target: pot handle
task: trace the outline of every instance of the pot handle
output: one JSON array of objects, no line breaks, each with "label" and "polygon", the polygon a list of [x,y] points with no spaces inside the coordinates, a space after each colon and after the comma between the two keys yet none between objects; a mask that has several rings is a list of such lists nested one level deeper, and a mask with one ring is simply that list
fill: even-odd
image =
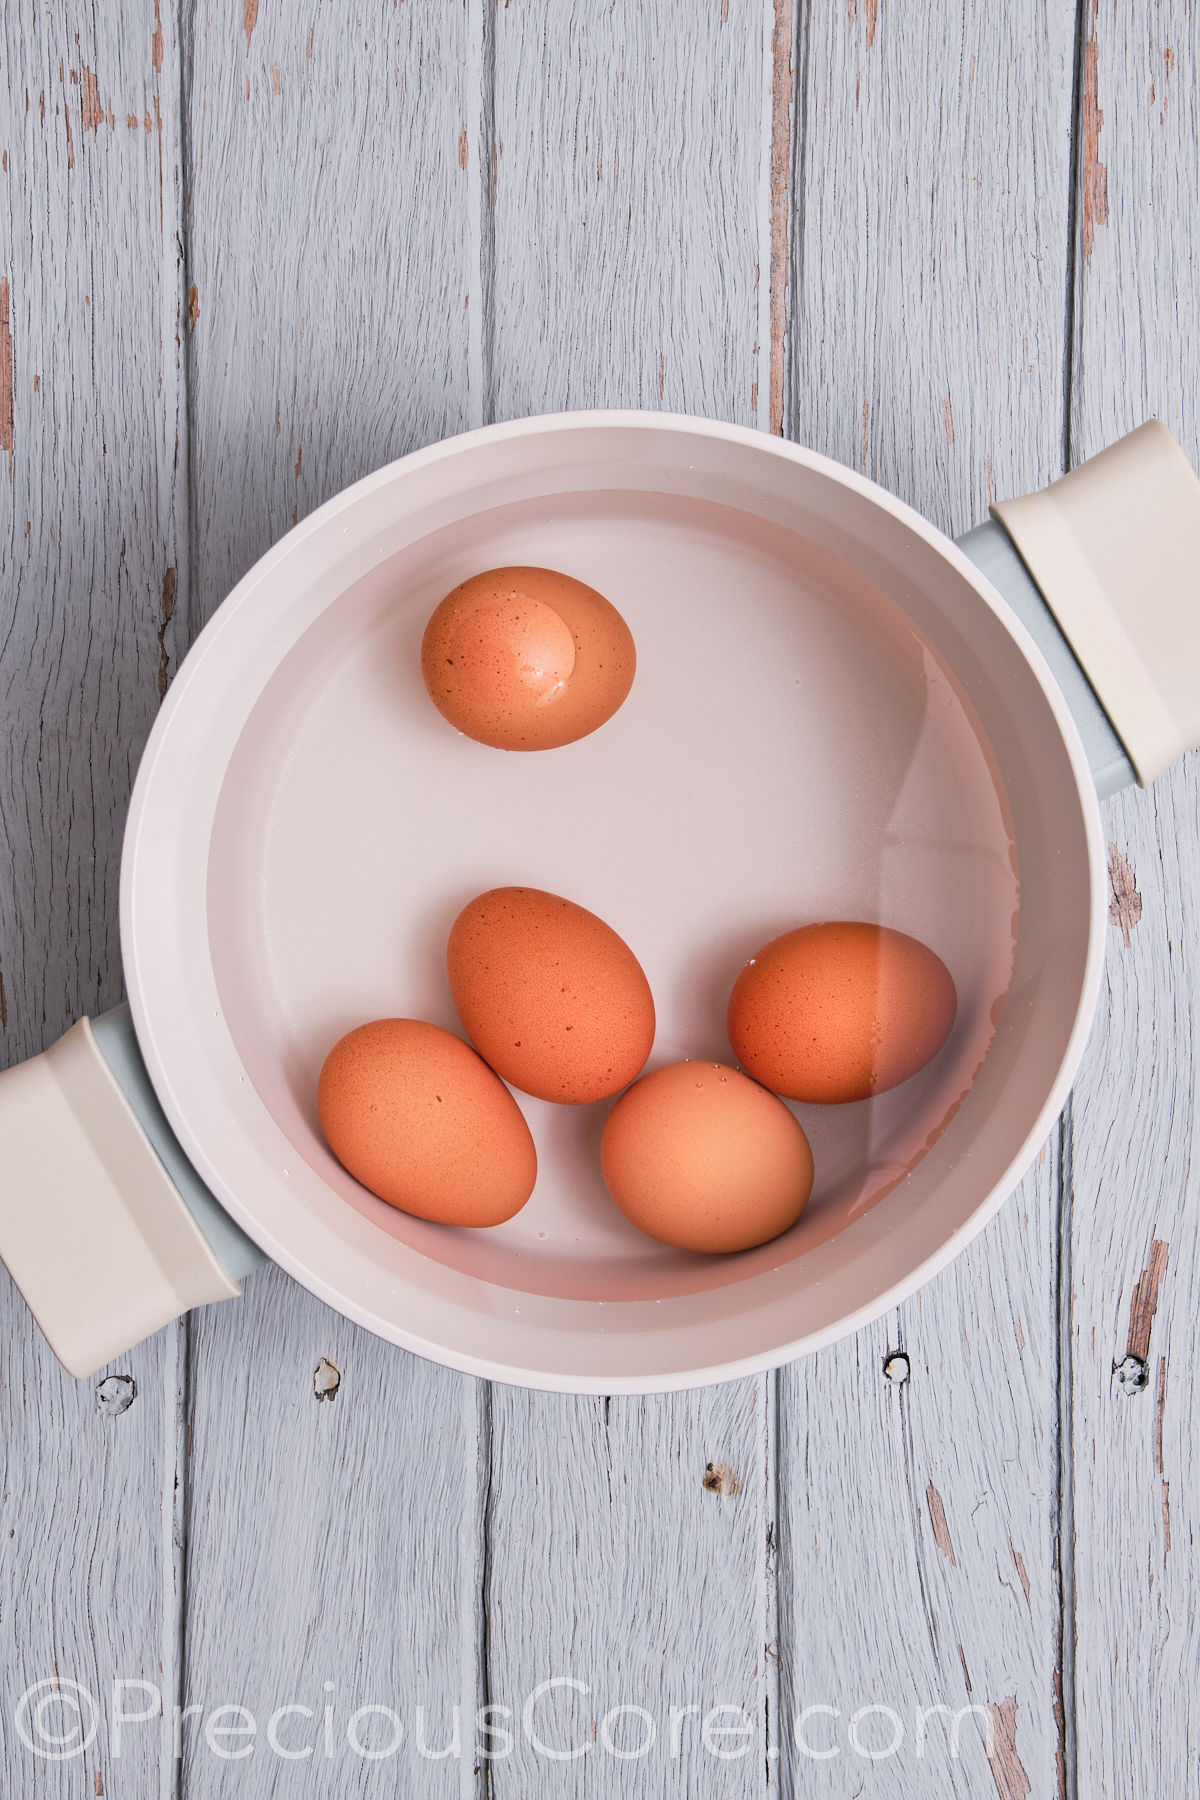
[{"label": "pot handle", "polygon": [[94,1020],[82,1019],[44,1053],[0,1074],[0,1141],[3,1145],[3,1193],[0,1199],[0,1253],[60,1362],[77,1378],[89,1375],[194,1305],[240,1295],[239,1277],[266,1258],[221,1209],[189,1164],[157,1101],[140,1056],[127,1006]]},{"label": "pot handle", "polygon": [[1042,647],[1079,724],[1102,798],[1135,780],[1145,787],[1200,740],[1200,484],[1178,442],[1160,421],[1152,419],[1038,493],[991,506],[993,521],[960,539],[960,545],[1009,600]]}]

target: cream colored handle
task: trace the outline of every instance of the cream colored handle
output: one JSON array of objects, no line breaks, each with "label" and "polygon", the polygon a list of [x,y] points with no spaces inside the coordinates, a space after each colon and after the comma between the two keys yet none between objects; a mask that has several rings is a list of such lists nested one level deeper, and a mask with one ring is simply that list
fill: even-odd
[{"label": "cream colored handle", "polygon": [[90,1022],[84,1018],[46,1052],[0,1074],[0,1253],[59,1360],[75,1377],[87,1376],[196,1304],[239,1295],[240,1286],[217,1257],[152,1144],[100,1048]]},{"label": "cream colored handle", "polygon": [[1124,746],[1141,785],[1147,785],[1188,750],[1200,745],[1200,482],[1179,445],[1165,426],[1153,418],[1039,493],[993,505],[991,512],[1000,520],[1045,599]]}]

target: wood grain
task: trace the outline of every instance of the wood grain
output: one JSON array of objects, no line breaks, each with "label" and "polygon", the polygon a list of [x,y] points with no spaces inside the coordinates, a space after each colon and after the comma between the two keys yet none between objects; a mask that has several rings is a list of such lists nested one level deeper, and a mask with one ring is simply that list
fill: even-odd
[{"label": "wood grain", "polygon": [[813,8],[804,30],[799,170],[790,431],[800,439],[860,469],[956,534],[981,521],[989,504],[1060,472],[1074,12],[1067,0],[1034,0],[1013,9],[939,2],[920,11],[854,1],[842,10]]},{"label": "wood grain", "polygon": [[[839,1795],[881,1779],[891,1795],[1057,1793],[1062,1746],[1055,1701],[1059,1643],[1056,1257],[1057,1158],[1052,1147],[1001,1215],[962,1257],[894,1316],[779,1376],[780,1611],[786,1729],[809,1706],[841,1709],[809,1718],[808,1743],[834,1753],[822,1761],[791,1745],[790,1792]],[[1061,471],[1071,157],[1072,10],[1064,4],[997,10],[945,3],[921,11],[869,6],[808,13],[803,44],[793,286],[791,434],[867,472],[951,532],[977,522],[993,494],[1028,491]],[[898,1349],[909,1359],[908,1381],[889,1382],[883,1366]],[[893,1711],[865,1715],[855,1740],[853,1714],[876,1705]]]},{"label": "wood grain", "polygon": [[[155,41],[156,7],[136,2],[108,14],[65,0],[0,14],[0,543],[4,544],[0,620],[0,1056],[3,1066],[41,1050],[82,1013],[102,1010],[120,997],[116,880],[126,801],[138,755],[159,701],[158,672],[171,638],[160,609],[165,574],[179,561],[178,203],[170,99],[178,84],[178,50],[169,30]],[[119,1379],[106,1406],[101,1376],[77,1384],[57,1365],[6,1273],[0,1275],[0,1790],[29,1797],[100,1792],[113,1767],[112,1682],[147,1679],[173,1697],[176,1647],[177,1557],[175,1493],[181,1330],[169,1329],[107,1371]],[[17,1725],[21,1695],[39,1683],[57,1683],[43,1726],[79,1749],[94,1715],[98,1733],[79,1757],[59,1761],[29,1749]],[[157,1794],[170,1773],[157,1724],[128,1728],[118,1770],[137,1796]],[[40,1752],[52,1749],[27,1711],[24,1728]]]},{"label": "wood grain", "polygon": [[[535,0],[370,0],[366,10],[217,0],[176,11],[150,0],[102,10],[56,0],[0,16],[0,383],[0,1057],[13,1062],[121,992],[114,897],[125,803],[142,741],[184,648],[242,571],[297,518],[355,477],[415,445],[494,416],[589,404],[674,407],[779,428],[872,474],[953,531],[976,521],[988,499],[1034,486],[1156,411],[1200,458],[1198,227],[1200,216],[1200,74],[1189,0],[1084,4],[1078,59],[1066,0],[1004,8],[722,0],[699,6]],[[567,1400],[483,1387],[390,1350],[273,1272],[113,1367],[113,1387],[66,1379],[0,1274],[0,1787],[15,1794],[488,1793],[1058,1795],[1185,1793],[1200,1759],[1195,1688],[1197,1181],[1197,758],[1107,808],[1113,919],[1102,1010],[1064,1132],[982,1240],[897,1315],[777,1377],[665,1400]],[[32,1758],[13,1722],[26,1685],[76,1679],[105,1701],[117,1676],[195,1705],[178,1769],[160,1721],[130,1727],[117,1760],[110,1712],[81,1760]],[[351,1713],[376,1702],[401,1716],[403,1745],[379,1767],[346,1744]],[[204,1742],[205,1719],[222,1703],[251,1707],[260,1730],[250,1757],[227,1762]],[[725,1761],[702,1743],[702,1716],[670,1707],[746,1709],[748,1752]],[[513,1708],[514,1753],[487,1764],[469,1729],[478,1703]],[[519,1718],[537,1683],[559,1677],[532,1719],[549,1742],[593,1746],[566,1763],[537,1751]],[[291,1703],[279,1739],[314,1755],[286,1767],[263,1740],[272,1710]],[[649,1709],[657,1740],[645,1757],[620,1757],[646,1726],[619,1704]],[[458,1706],[463,1753],[430,1759],[445,1743]]]},{"label": "wood grain", "polygon": [[[1146,792],[1130,791],[1106,805],[1114,906],[1101,1008],[1074,1094],[1071,1214],[1070,1400],[1074,1457],[1074,1694],[1078,1792],[1182,1793],[1193,1785],[1200,1758],[1200,1721],[1195,1702],[1200,1646],[1195,1604],[1200,1516],[1195,1418],[1200,1407],[1194,1340],[1200,1291],[1200,1157],[1197,1153],[1200,1021],[1200,759],[1193,753]],[[1132,11],[1102,0],[1087,14],[1071,419],[1072,460],[1092,454],[1154,412],[1175,431],[1195,467],[1200,463],[1200,400],[1193,372],[1200,330],[1200,64],[1194,8],[1179,0]]]},{"label": "wood grain", "polygon": [[666,408],[754,423],[758,414],[760,277],[769,296],[770,225],[763,217],[762,194],[771,136],[770,9],[755,0],[704,0],[681,30],[679,8],[666,0],[601,8],[580,0],[547,6],[519,3],[494,10],[492,144],[495,175],[491,235],[490,417],[601,405]]},{"label": "wood grain", "polygon": [[7,10],[0,28],[4,69],[0,227],[0,362],[7,391],[1,392],[0,539],[6,546],[0,613],[0,838],[0,960],[4,981],[0,1043],[6,1064],[43,1048],[83,1011],[101,1011],[121,997],[116,902],[120,842],[131,778],[159,701],[158,671],[171,634],[161,611],[164,583],[180,556],[178,246],[169,91],[178,71],[154,65],[152,6],[125,8],[119,23],[101,26],[92,9],[62,1],[28,18]]},{"label": "wood grain", "polygon": [[472,409],[468,383],[471,291],[477,284],[468,246],[477,207],[470,142],[480,99],[466,79],[473,52],[467,12],[459,0],[431,0],[400,8],[381,0],[353,15],[330,0],[299,12],[265,8],[247,25],[232,9],[198,6],[190,28],[188,254],[192,470],[192,585],[187,618],[194,634],[244,570],[290,526],[341,487],[420,445],[467,427]]},{"label": "wood grain", "polygon": [[[840,1795],[871,1779],[873,1751],[890,1795],[983,1795],[1003,1755],[1039,1795],[1057,1793],[1059,1747],[1054,1692],[1059,1612],[1055,1544],[1057,1500],[1056,1339],[1049,1275],[1055,1261],[1052,1198],[1059,1174],[1052,1148],[997,1219],[955,1265],[893,1315],[831,1350],[781,1372],[779,1417],[781,1717],[794,1793]],[[909,1374],[898,1382],[885,1371],[900,1348]]]},{"label": "wood grain", "polygon": [[[659,0],[644,6],[515,6],[495,11],[493,42],[496,179],[492,234],[492,407],[495,417],[581,406],[661,406],[753,423],[758,412],[760,280],[769,317],[770,214],[764,203],[771,151],[774,8],[708,5],[680,32],[678,9]],[[773,1504],[769,1456],[769,1383],[757,1381],[646,1401],[551,1398],[496,1387],[492,1402],[492,1468],[488,1510],[487,1689],[494,1702],[518,1706],[543,1680],[567,1676],[589,1690],[554,1689],[537,1704],[549,1743],[592,1746],[575,1760],[555,1762],[519,1735],[515,1755],[490,1769],[495,1796],[577,1793],[748,1795],[766,1788],[774,1672],[768,1556]],[[734,1711],[713,1718],[706,1747],[703,1718],[716,1706],[745,1710],[751,1733],[744,1738],[713,1735],[737,1720]],[[630,1714],[603,1725],[611,1707],[646,1707],[656,1735],[642,1757],[619,1756],[645,1742],[652,1726]]]},{"label": "wood grain", "polygon": [[141,1800],[171,1792],[171,1746],[158,1716],[122,1727],[113,1723],[118,1709],[134,1716],[160,1704],[169,1717],[177,1693],[181,1530],[177,1482],[181,1476],[182,1328],[169,1328],[87,1381],[75,1382],[59,1369],[7,1274],[0,1266],[4,1356],[0,1368],[0,1741],[1,1791],[37,1800],[123,1790]]},{"label": "wood grain", "polygon": [[[275,1268],[260,1273],[217,1327],[208,1315],[194,1330],[189,1421],[185,1699],[199,1710],[182,1731],[184,1793],[275,1795],[290,1777],[313,1796],[376,1794],[429,1797],[475,1793],[474,1721],[479,1704],[482,1487],[478,1483],[484,1392],[480,1384],[385,1345],[316,1301]],[[225,1747],[250,1749],[242,1760],[223,1760],[207,1736],[220,1707],[246,1707],[257,1733]],[[461,1754],[432,1755],[454,1744],[456,1727]]]},{"label": "wood grain", "polygon": [[[451,0],[398,8],[381,2],[352,14],[333,2],[304,9],[199,7],[192,22],[188,94],[188,249],[192,542],[187,618],[194,631],[243,572],[293,521],[364,472],[469,423],[470,161],[459,149],[479,106],[465,79],[471,56],[465,9]],[[184,1791],[271,1795],[290,1779],[315,1796],[387,1791],[424,1796],[474,1791],[473,1724],[479,1656],[481,1402],[474,1383],[406,1355],[332,1314],[275,1270],[252,1281],[241,1304],[192,1318],[185,1693],[201,1709],[184,1741]],[[346,1732],[362,1706],[390,1706],[405,1732],[397,1752],[377,1762],[354,1752]],[[205,1738],[206,1722],[220,1704],[247,1706],[259,1727],[249,1758],[222,1761]],[[461,1709],[464,1754],[431,1761],[419,1752],[417,1707],[431,1748]],[[280,1721],[278,1741],[312,1756],[283,1761],[264,1739],[273,1711],[289,1704],[313,1709]],[[360,1742],[377,1750],[390,1744],[391,1722],[378,1713],[359,1721]],[[333,1707],[329,1752],[323,1714]]]},{"label": "wood grain", "polygon": [[[492,1471],[488,1500],[487,1688],[490,1701],[520,1710],[545,1682],[572,1682],[546,1691],[531,1714],[537,1738],[519,1731],[513,1756],[490,1768],[491,1792],[498,1796],[620,1793],[748,1796],[766,1792],[774,1680],[770,1578],[770,1429],[767,1384],[759,1380],[648,1400],[563,1398],[493,1390]],[[541,1746],[575,1754],[567,1760],[547,1755]]]}]

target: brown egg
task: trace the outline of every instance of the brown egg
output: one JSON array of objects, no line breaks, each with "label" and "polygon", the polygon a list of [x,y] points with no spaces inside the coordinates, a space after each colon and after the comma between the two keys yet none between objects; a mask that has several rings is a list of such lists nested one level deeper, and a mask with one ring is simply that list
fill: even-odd
[{"label": "brown egg", "polygon": [[349,1172],[380,1198],[415,1217],[446,1224],[476,1227],[496,1225],[514,1216],[530,1197],[536,1177],[536,1152],[528,1127],[512,1095],[475,1052],[458,1037],[434,1025],[410,1019],[384,1019],[362,1025],[342,1038],[329,1053],[318,1081],[318,1112],[330,1149]]},{"label": "brown egg", "polygon": [[954,1023],[957,1001],[953,977],[935,953],[913,937],[875,924],[848,922],[810,925],[784,934],[766,945],[740,972],[727,1009],[729,1037],[740,1063],[759,1083],[793,1099],[827,1104],[860,1100],[903,1083],[939,1051]]},{"label": "brown egg", "polygon": [[802,1213],[812,1189],[813,1163],[807,1137],[781,1100],[735,1069],[709,1062],[688,1061],[657,1069],[637,1082],[617,1101],[606,1123],[601,1142],[602,1171],[609,1192],[624,1216],[650,1236],[678,1248],[716,1254],[747,1249],[772,1239],[790,1227]]},{"label": "brown egg", "polygon": [[422,671],[426,687],[437,708],[459,731],[485,744],[505,750],[540,750],[566,745],[593,732],[616,712],[632,687],[636,660],[633,639],[622,617],[602,595],[580,581],[548,569],[515,566],[489,570],[461,583],[437,606],[426,627],[422,647]]},{"label": "brown egg", "polygon": [[593,914],[561,897],[530,888],[500,888],[480,895],[461,911],[451,930],[446,958],[451,989],[463,1026],[485,1060],[510,1084],[538,1098],[570,1104],[589,1103],[615,1094],[635,1077],[648,1057],[656,1028],[653,1001],[646,978],[631,950],[613,930]]}]

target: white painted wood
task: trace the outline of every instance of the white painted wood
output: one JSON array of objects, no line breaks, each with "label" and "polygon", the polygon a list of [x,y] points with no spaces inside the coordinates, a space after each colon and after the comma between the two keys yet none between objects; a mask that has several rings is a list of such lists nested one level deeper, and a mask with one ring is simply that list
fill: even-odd
[{"label": "white painted wood", "polygon": [[4,72],[0,183],[0,528],[6,548],[0,608],[0,692],[5,728],[0,744],[0,971],[0,1037],[7,1062],[34,1053],[84,1011],[104,1010],[121,996],[116,898],[121,832],[133,772],[160,698],[180,540],[177,446],[180,416],[176,302],[179,274],[171,108],[175,79],[151,5],[131,7],[101,30],[92,9],[64,1],[30,16],[6,9],[0,27]]},{"label": "white painted wood", "polygon": [[[780,1376],[780,1615],[785,1733],[808,1705],[841,1709],[809,1718],[808,1742],[839,1753],[816,1761],[789,1743],[792,1791],[805,1794],[982,1795],[993,1781],[1004,1799],[1057,1792],[1060,1739],[1055,1703],[1058,1650],[1055,1159],[1052,1153],[970,1250],[894,1317]],[[1072,13],[1068,5],[964,8],[947,2],[917,13],[873,4],[809,13],[805,26],[790,369],[793,435],[873,475],[952,532],[978,520],[995,492],[1024,491],[1060,472],[1070,169]],[[934,1714],[921,1741],[920,1709],[982,1707],[962,1720],[955,1756],[947,1716]],[[894,1387],[884,1366],[898,1349],[909,1359],[909,1380]],[[895,1713],[863,1716],[855,1739],[854,1712],[878,1704]],[[990,1708],[991,1758],[982,1731]]]},{"label": "white painted wood", "polygon": [[[470,54],[465,8],[451,2],[350,11],[332,2],[303,11],[261,6],[200,8],[192,29],[188,122],[188,262],[193,528],[189,620],[197,627],[255,558],[298,517],[351,480],[410,448],[469,424],[470,129],[479,101],[464,80]],[[481,1541],[478,1445],[482,1399],[475,1383],[400,1352],[332,1314],[275,1270],[253,1278],[240,1305],[191,1320],[185,1684],[188,1703],[202,1707],[184,1734],[183,1791],[207,1796],[380,1792],[429,1796],[475,1792],[472,1723],[477,1702]],[[376,1761],[355,1754],[346,1731],[360,1706],[392,1707],[406,1733],[395,1755]],[[204,1736],[214,1708],[226,1703],[248,1707],[259,1731],[245,1760],[221,1760]],[[454,1707],[462,1709],[463,1755],[428,1761],[418,1749],[416,1707],[424,1707],[426,1744],[443,1745]],[[312,1755],[289,1763],[265,1739],[273,1711],[292,1704],[314,1710],[279,1722],[279,1742]],[[360,1742],[380,1749],[390,1743],[390,1722],[376,1714],[361,1721]],[[332,1706],[332,1752],[325,1752],[324,1706]]]},{"label": "white painted wood", "polygon": [[[291,1781],[306,1795],[345,1797],[382,1792],[426,1800],[475,1792],[474,1722],[479,1704],[482,1487],[476,1477],[486,1391],[484,1386],[384,1344],[320,1304],[275,1268],[256,1276],[227,1322],[196,1324],[190,1372],[185,1658],[185,1701],[201,1709],[183,1725],[183,1792],[208,1797],[286,1793]],[[256,1731],[224,1746],[250,1752],[236,1761],[215,1752],[224,1704],[245,1707]],[[461,1754],[453,1754],[457,1721]]]},{"label": "white painted wood", "polygon": [[[178,47],[149,0],[105,14],[67,0],[5,10],[0,18],[0,535],[4,548],[0,614],[0,1049],[5,1064],[40,1051],[78,1017],[118,1000],[117,870],[127,794],[171,651],[170,596],[180,553],[176,451],[180,401],[177,338],[178,275],[173,98],[178,86]],[[170,1696],[176,1679],[176,1467],[181,1331],[170,1328],[99,1377],[78,1384],[61,1372],[5,1273],[0,1276],[0,1790],[22,1796],[97,1794],[113,1785],[112,1682],[146,1678]],[[36,1683],[79,1682],[96,1704],[97,1737],[78,1757],[57,1761],[30,1751],[17,1728],[21,1695]],[[125,1790],[140,1797],[168,1791],[171,1773],[156,1725],[128,1728],[119,1769]],[[27,1711],[25,1732],[46,1752],[46,1733],[67,1733],[64,1749],[79,1748],[93,1716],[83,1696],[54,1700],[39,1732]]]},{"label": "white painted wood", "polygon": [[[763,156],[769,148],[770,9],[743,3],[707,6],[682,25],[673,5],[535,6],[519,2],[493,16],[495,207],[490,244],[494,323],[489,350],[494,416],[594,405],[664,406],[752,423],[756,420]],[[544,1741],[560,1748],[591,1744],[576,1760],[554,1761],[519,1733],[514,1755],[490,1770],[496,1797],[580,1793],[750,1795],[766,1791],[775,1670],[765,1648],[773,1633],[768,1558],[773,1509],[768,1417],[771,1383],[760,1380],[651,1400],[553,1398],[494,1388],[488,1509],[487,1690],[491,1701],[518,1709],[543,1680],[569,1677],[589,1690],[553,1689],[536,1704]],[[736,1714],[714,1716],[704,1745],[703,1718],[717,1705],[746,1710],[749,1738],[715,1736]],[[623,1759],[613,1750],[638,1748],[652,1727],[631,1713],[602,1726],[612,1707],[644,1706],[656,1733],[645,1755]]]},{"label": "white painted wood", "polygon": [[[1071,1217],[1070,1391],[1073,1446],[1074,1615],[1078,1793],[1179,1794],[1193,1790],[1200,1759],[1200,1638],[1195,1599],[1200,1574],[1195,1324],[1200,1304],[1200,1159],[1197,1142],[1200,1023],[1200,759],[1194,753],[1146,792],[1130,791],[1105,808],[1113,859],[1115,912],[1100,1014],[1074,1094]],[[1195,466],[1200,465],[1200,387],[1195,376],[1200,330],[1200,54],[1194,6],[1175,0],[1132,11],[1104,0],[1088,14],[1083,60],[1072,435],[1072,459],[1088,456],[1154,411],[1175,431]]]},{"label": "white painted wood", "polygon": [[1057,1568],[1056,1337],[1050,1283],[1055,1260],[1053,1204],[1059,1173],[1052,1148],[996,1221],[949,1271],[901,1309],[837,1348],[781,1373],[779,1414],[781,1725],[796,1793],[978,1796],[989,1792],[989,1772],[1003,1797],[1057,1793],[1059,1744],[1055,1705],[1058,1604]]},{"label": "white painted wood", "polygon": [[980,522],[989,503],[1061,471],[1063,342],[1074,9],[1066,0],[1032,0],[1007,8],[939,0],[916,11],[873,0],[852,0],[842,9],[814,8],[805,26],[803,124],[793,318],[793,435],[855,466],[956,534]]},{"label": "white painted wood", "polygon": [[[765,1793],[773,1733],[764,1703],[774,1692],[767,1647],[773,1635],[769,1589],[771,1466],[768,1383],[754,1380],[667,1398],[594,1400],[493,1390],[488,1536],[486,1676],[489,1700],[512,1708],[518,1722],[513,1755],[491,1767],[491,1791],[497,1795],[747,1796]],[[521,1709],[532,1698],[533,1736],[520,1729]],[[575,1754],[560,1761],[542,1746]],[[537,1691],[550,1681],[575,1685]]]},{"label": "white painted wood", "polygon": [[86,1382],[75,1382],[58,1369],[6,1272],[0,1268],[3,1349],[0,1364],[0,1748],[1,1791],[35,1800],[105,1792],[127,1793],[140,1800],[171,1793],[171,1760],[159,1718],[114,1726],[115,1713],[141,1714],[160,1697],[169,1712],[178,1675],[179,1535],[176,1482],[180,1476],[181,1328],[162,1332]]},{"label": "white painted wood", "polygon": [[[483,1388],[379,1345],[272,1271],[219,1313],[160,1337],[122,1361],[109,1388],[63,1378],[5,1278],[0,1287],[0,1787],[20,1795],[173,1794],[178,1773],[159,1725],[130,1726],[115,1768],[110,1709],[83,1760],[32,1760],[12,1724],[24,1686],[57,1673],[106,1698],[113,1677],[145,1678],[203,1708],[249,1706],[261,1734],[249,1759],[223,1761],[188,1721],[181,1793],[739,1793],[1184,1793],[1196,1766],[1196,1377],[1197,798],[1194,759],[1156,789],[1110,805],[1119,892],[1102,1014],[1074,1099],[1064,1175],[1055,1146],[982,1240],[899,1315],[779,1377],[661,1401],[572,1401]],[[94,12],[60,1],[0,20],[0,541],[8,545],[0,604],[0,1048],[13,1061],[119,993],[114,890],[125,799],[145,730],[186,640],[265,545],[332,490],[405,449],[487,417],[584,404],[662,405],[770,424],[785,391],[789,432],[873,474],[954,531],[1061,466],[1073,16],[1062,0],[911,12],[876,0],[799,10],[799,153],[787,157],[789,0],[676,7],[438,0],[295,12],[246,0],[196,8],[181,64],[172,21],[150,3]],[[1188,0],[1158,0],[1134,15],[1105,0],[1084,15],[1070,453],[1084,456],[1155,409],[1200,456],[1197,386],[1200,80]],[[627,1763],[600,1745],[565,1764],[536,1753],[518,1719],[537,1682],[566,1674],[592,1690],[542,1698],[547,1739],[624,1702],[651,1710],[659,1743]],[[670,1706],[746,1706],[755,1728],[745,1761],[713,1757],[688,1713],[671,1758]],[[380,1766],[346,1748],[349,1714],[374,1701],[396,1708],[408,1736]],[[470,1712],[483,1699],[514,1708],[517,1749],[488,1768],[468,1751]],[[896,1708],[904,1745],[877,1763],[852,1749],[850,1714],[872,1703]],[[968,1716],[955,1759],[938,1716],[917,1756],[918,1707],[993,1707],[990,1761]],[[431,1745],[459,1705],[464,1754],[427,1762],[414,1742],[418,1704]],[[1057,1281],[1067,1286],[1067,1442],[1058,1435]],[[824,1762],[799,1754],[779,1707],[840,1706],[806,1727]],[[315,1755],[286,1767],[261,1739],[273,1708],[295,1702],[280,1739]],[[1069,1263],[1058,1261],[1058,1195],[1070,1182]],[[860,1743],[877,1748],[892,1727],[880,1713],[861,1721]],[[178,334],[191,391],[189,484]],[[1058,1643],[1060,1555],[1069,1627]]]},{"label": "white painted wood", "polygon": [[492,302],[488,363],[492,385],[489,413],[496,418],[598,405],[664,408],[755,423],[758,405],[759,274],[763,251],[764,88],[769,96],[764,0],[707,0],[684,13],[670,0],[595,6],[588,0],[518,1],[495,10],[490,47],[494,70],[492,142],[494,201],[486,267]]},{"label": "white painted wood", "polygon": [[188,362],[191,391],[193,593],[189,613],[193,632],[269,544],[331,493],[405,452],[469,426],[472,404],[468,386],[472,219],[477,219],[476,168],[469,148],[480,100],[466,79],[473,48],[462,0],[433,0],[397,7],[385,0],[351,11],[328,0],[301,11],[246,4],[199,7],[192,25],[188,117]]}]

